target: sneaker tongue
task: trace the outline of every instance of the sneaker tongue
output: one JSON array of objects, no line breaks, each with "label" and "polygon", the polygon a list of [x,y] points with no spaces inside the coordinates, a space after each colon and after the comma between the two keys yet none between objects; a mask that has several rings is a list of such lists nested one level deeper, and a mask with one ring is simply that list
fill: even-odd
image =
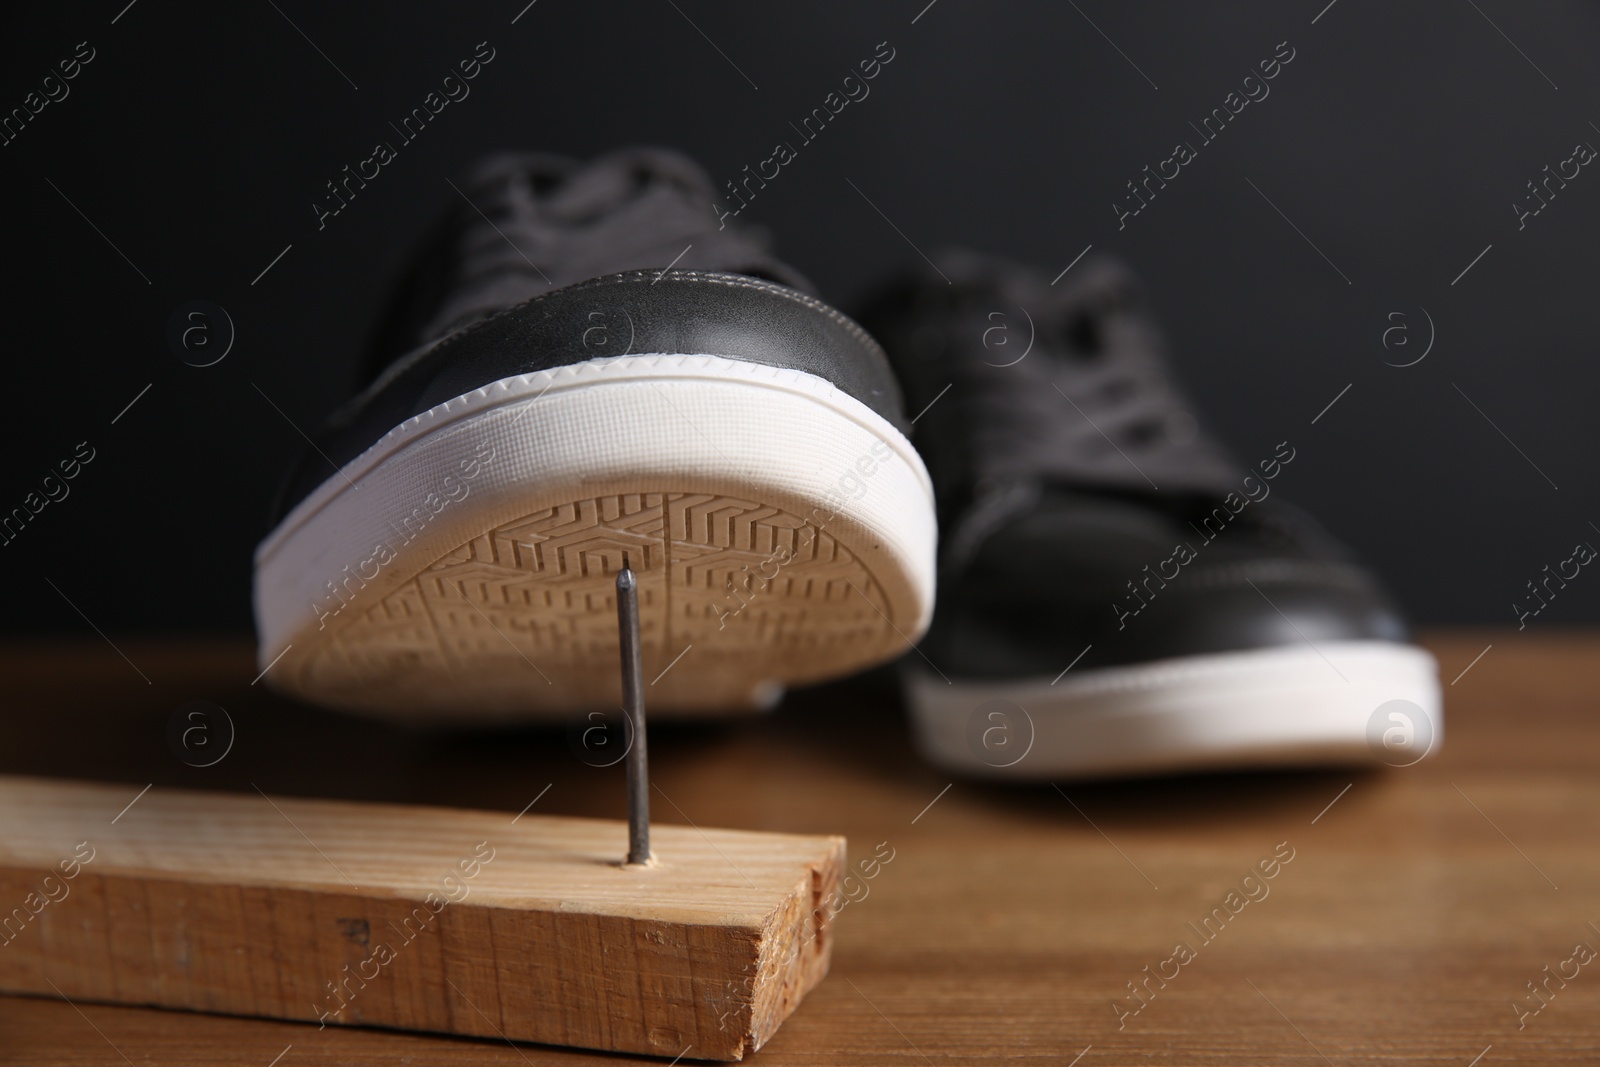
[{"label": "sneaker tongue", "polygon": [[542,212],[553,218],[568,221],[589,218],[614,209],[648,192],[652,186],[704,202],[709,206],[712,194],[709,182],[692,162],[673,152],[649,149],[635,149],[616,153],[572,169],[542,204]]},{"label": "sneaker tongue", "polygon": [[556,289],[603,275],[668,268],[748,274],[811,292],[809,280],[771,255],[757,237],[736,225],[719,226],[710,181],[693,161],[671,150],[635,147],[584,163],[554,155],[505,153],[490,158],[476,168],[444,233],[444,243],[429,250],[418,268],[417,296],[408,300],[404,326],[375,345],[376,367],[513,305]]},{"label": "sneaker tongue", "polygon": [[596,215],[635,196],[640,184],[636,176],[622,169],[604,168],[588,168],[574,175],[560,186],[541,206],[541,213],[566,222]]},{"label": "sneaker tongue", "polygon": [[[957,290],[962,309],[947,363],[971,429],[972,471],[978,483],[1053,485],[1184,494],[1224,494],[1237,486],[1240,474],[1222,447],[1202,432],[1188,402],[1174,384],[1162,354],[1162,340],[1132,274],[1114,260],[1087,259],[1054,285],[1023,267],[962,252],[941,264]],[[1004,347],[992,343],[997,322],[1010,334]]]}]

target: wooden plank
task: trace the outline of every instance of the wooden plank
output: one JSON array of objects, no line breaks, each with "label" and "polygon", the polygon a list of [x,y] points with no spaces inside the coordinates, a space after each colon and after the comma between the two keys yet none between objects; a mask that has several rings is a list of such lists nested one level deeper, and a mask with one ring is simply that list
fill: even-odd
[{"label": "wooden plank", "polygon": [[365,1024],[689,1058],[735,1060],[761,1046],[827,971],[833,943],[823,900],[839,883],[846,845],[837,837],[655,826],[653,866],[625,867],[625,822],[155,789],[137,798],[127,787],[0,777],[0,908],[0,991],[342,1024]]},{"label": "wooden plank", "polygon": [[[1600,789],[1600,633],[1530,628],[1433,637],[1448,695],[1446,740],[1439,755],[1407,769],[1206,776],[1084,784],[1024,787],[957,782],[919,762],[891,692],[867,680],[795,692],[774,714],[713,731],[663,727],[650,738],[654,800],[678,822],[846,834],[853,844],[828,976],[750,1063],[772,1067],[1132,1067],[1403,1064],[1407,1067],[1593,1067],[1600,1062],[1600,972],[1592,962],[1563,987],[1553,980],[1580,940],[1600,949]],[[107,818],[153,778],[157,787],[113,828],[119,829],[166,786],[201,782],[246,793],[268,766],[280,790],[496,808],[507,821],[553,781],[534,809],[614,817],[624,812],[619,772],[600,773],[574,759],[560,737],[538,729],[442,738],[294,704],[256,686],[253,645],[118,638],[118,646],[156,682],[148,688],[96,634],[77,645],[0,644],[6,707],[0,769],[90,775],[127,783]],[[394,1067],[665,1067],[670,1059],[363,1027],[333,1026],[66,1001],[0,995],[0,1067]],[[182,765],[162,742],[175,708],[199,692],[227,707],[243,728],[233,756],[200,771]],[[1284,840],[1297,858],[1165,987],[1151,979],[1189,931]],[[1150,1002],[1124,1024],[1114,1005],[1132,1006],[1132,981]],[[1530,980],[1549,1004],[1524,1021],[1513,1005],[1537,1006]]]}]

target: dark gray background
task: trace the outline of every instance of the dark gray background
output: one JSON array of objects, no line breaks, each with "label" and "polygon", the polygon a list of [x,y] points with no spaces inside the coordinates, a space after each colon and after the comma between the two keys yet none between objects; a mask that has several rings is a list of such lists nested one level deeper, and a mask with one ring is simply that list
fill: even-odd
[{"label": "dark gray background", "polygon": [[[1594,334],[1600,175],[1587,169],[1519,233],[1512,202],[1581,140],[1600,145],[1599,15],[1593,5],[1482,0],[1120,4],[913,0],[796,5],[546,0],[486,4],[208,4],[114,0],[7,16],[0,108],[9,110],[83,39],[98,55],[0,156],[4,217],[7,406],[0,463],[0,511],[12,508],[84,439],[97,457],[0,555],[12,630],[113,632],[248,628],[250,557],[279,478],[316,422],[348,393],[357,352],[406,248],[455,194],[448,185],[484,150],[514,146],[588,155],[633,142],[681,146],[723,181],[754,165],[885,39],[895,60],[744,213],[776,234],[779,251],[843,304],[918,251],[961,243],[1026,258],[1055,274],[1088,245],[1130,259],[1147,279],[1173,340],[1181,372],[1219,434],[1249,462],[1287,438],[1299,453],[1280,486],[1380,566],[1422,622],[1511,624],[1523,584],[1600,534],[1591,470],[1600,443]],[[321,233],[311,206],[326,181],[357,160],[482,40],[498,52],[463,102],[451,105]],[[1285,40],[1297,56],[1215,143],[1120,233],[1112,203]],[[226,307],[239,336],[222,364],[195,370],[166,348],[168,316],[194,298]],[[1600,619],[1600,579],[1580,575],[1531,627]],[[1405,312],[1413,346],[1385,352],[1390,312]],[[1424,306],[1438,328],[1430,356],[1403,370],[1425,340]]]}]

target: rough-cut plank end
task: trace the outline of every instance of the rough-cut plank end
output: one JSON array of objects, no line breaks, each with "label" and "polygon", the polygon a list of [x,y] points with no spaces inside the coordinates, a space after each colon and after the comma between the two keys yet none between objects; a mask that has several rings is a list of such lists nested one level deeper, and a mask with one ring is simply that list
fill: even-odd
[{"label": "rough-cut plank end", "polygon": [[794,1012],[805,995],[826,976],[832,957],[832,913],[822,902],[837,893],[846,861],[846,843],[843,837],[832,837],[833,848],[810,865],[808,878],[770,914],[759,951],[755,978],[749,990],[750,1005],[744,1051],[756,1051],[774,1034],[785,1019]]},{"label": "rough-cut plank end", "polygon": [[19,907],[0,916],[0,991],[304,1020],[330,1025],[368,1024],[693,1059],[736,1060],[765,1043],[827,971],[833,943],[826,898],[843,876],[843,838],[654,826],[654,866],[625,867],[627,828],[622,822],[396,806],[153,790],[129,807],[127,787],[0,777],[0,902]]}]

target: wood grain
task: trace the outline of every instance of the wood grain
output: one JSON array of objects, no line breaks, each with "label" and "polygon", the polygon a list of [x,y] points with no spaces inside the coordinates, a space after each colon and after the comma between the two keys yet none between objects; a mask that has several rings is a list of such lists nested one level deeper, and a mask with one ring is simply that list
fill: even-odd
[{"label": "wood grain", "polygon": [[[852,878],[885,841],[894,856],[837,916],[831,972],[751,1062],[768,1067],[958,1067],[965,1064],[1106,1067],[1402,1065],[1476,1067],[1591,1067],[1600,1060],[1600,970],[1588,964],[1522,1026],[1511,1004],[1583,939],[1599,949],[1600,814],[1600,634],[1470,631],[1431,638],[1446,686],[1447,724],[1441,755],[1406,770],[1187,777],[1049,788],[952,783],[914,754],[892,686],[869,679],[795,695],[773,716],[720,729],[661,729],[650,737],[657,816],[670,822],[848,835]],[[157,786],[114,830],[166,787],[231,789],[260,804],[252,780],[273,794],[332,795],[499,810],[507,822],[547,785],[534,811],[619,818],[625,811],[621,769],[595,770],[575,760],[560,729],[428,736],[313,711],[261,692],[248,644],[125,641],[113,635],[154,684],[146,685],[105,643],[0,648],[5,710],[0,771],[120,781],[117,809],[152,780]],[[67,1002],[49,997],[0,997],[0,1064],[22,1067],[269,1067],[378,1067],[404,1062],[455,1067],[601,1067],[652,1060],[521,1043]],[[1114,1007],[1234,885],[1280,841],[1296,850],[1261,901],[1253,901],[1121,1027]],[[198,696],[224,705],[240,727],[233,754],[210,769],[185,768],[167,748],[163,730],[175,707]]]},{"label": "wood grain", "polygon": [[131,800],[127,789],[13,776],[0,779],[0,900],[17,904],[0,917],[0,990],[99,1001],[508,1038],[606,1050],[733,1060],[761,1046],[826,972],[832,945],[824,899],[836,890],[845,851],[841,838],[659,826],[651,866],[625,866],[626,824],[613,821],[293,799],[154,789]]}]

